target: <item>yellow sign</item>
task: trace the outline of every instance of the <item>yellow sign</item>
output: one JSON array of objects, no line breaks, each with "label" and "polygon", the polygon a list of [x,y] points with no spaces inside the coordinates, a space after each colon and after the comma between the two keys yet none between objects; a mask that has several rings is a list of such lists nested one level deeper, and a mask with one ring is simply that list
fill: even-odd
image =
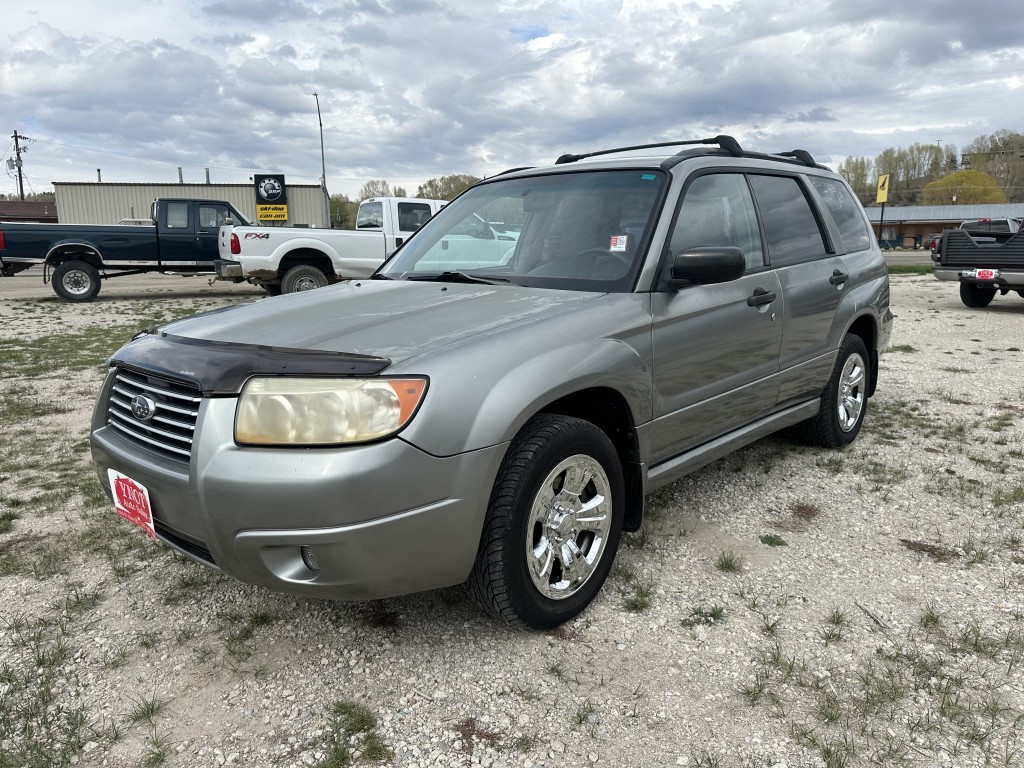
[{"label": "yellow sign", "polygon": [[261,221],[286,221],[288,218],[288,205],[257,205],[257,219]]},{"label": "yellow sign", "polygon": [[876,203],[883,203],[887,202],[888,190],[889,174],[879,175],[876,198]]}]

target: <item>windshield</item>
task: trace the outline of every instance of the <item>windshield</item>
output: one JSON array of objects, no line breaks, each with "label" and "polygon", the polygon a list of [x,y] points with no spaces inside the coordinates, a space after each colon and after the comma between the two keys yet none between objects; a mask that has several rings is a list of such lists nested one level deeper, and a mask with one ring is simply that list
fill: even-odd
[{"label": "windshield", "polygon": [[575,290],[627,292],[632,287],[665,180],[663,172],[649,170],[583,171],[525,178],[498,180],[472,188],[436,215],[378,273],[391,279],[481,281]]}]

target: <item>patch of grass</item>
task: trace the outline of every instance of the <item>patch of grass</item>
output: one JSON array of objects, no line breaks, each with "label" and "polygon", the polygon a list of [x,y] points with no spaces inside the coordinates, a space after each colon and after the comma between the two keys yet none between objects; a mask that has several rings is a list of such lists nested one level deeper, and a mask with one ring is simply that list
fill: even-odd
[{"label": "patch of grass", "polygon": [[720,571],[726,573],[737,573],[741,571],[743,566],[742,558],[734,552],[730,551],[722,551],[716,562],[716,568]]},{"label": "patch of grass", "polygon": [[911,353],[919,351],[910,344],[899,344],[890,346],[886,349],[886,353]]},{"label": "patch of grass", "polygon": [[931,264],[893,264],[887,266],[888,274],[895,276],[909,276],[930,275],[934,272]]},{"label": "patch of grass", "polygon": [[770,547],[782,547],[788,545],[784,538],[776,534],[771,533],[767,534],[763,534],[759,537],[759,541],[763,544]]},{"label": "patch of grass", "polygon": [[0,512],[0,534],[2,534],[10,532],[13,526],[13,522],[22,516],[18,513],[10,510],[8,511]]},{"label": "patch of grass", "polygon": [[683,626],[688,627],[692,627],[700,625],[708,625],[719,623],[723,620],[726,611],[725,607],[717,604],[709,606],[698,606],[690,609],[690,616],[682,621]]},{"label": "patch of grass", "polygon": [[377,731],[377,719],[368,708],[356,702],[343,700],[333,703],[330,714],[328,754],[322,761],[314,764],[318,768],[342,768],[360,761],[375,763],[382,763],[391,760],[395,754],[383,741]]},{"label": "patch of grass", "polygon": [[155,717],[163,710],[167,702],[157,699],[155,696],[150,698],[145,698],[141,697],[133,700],[133,706],[129,713],[126,715],[128,722],[133,723],[146,722],[153,726]]}]

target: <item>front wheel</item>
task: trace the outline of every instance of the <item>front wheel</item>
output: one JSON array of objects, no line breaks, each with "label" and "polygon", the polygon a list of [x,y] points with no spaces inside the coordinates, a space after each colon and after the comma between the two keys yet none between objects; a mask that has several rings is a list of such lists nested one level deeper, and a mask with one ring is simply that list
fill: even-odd
[{"label": "front wheel", "polygon": [[324,272],[312,265],[302,264],[290,268],[284,275],[281,282],[281,293],[291,293],[316,289],[328,285],[328,279]]},{"label": "front wheel", "polygon": [[98,293],[100,289],[100,276],[96,268],[87,262],[79,260],[70,260],[61,263],[54,270],[52,281],[52,286],[56,294],[67,301],[76,302],[84,302],[91,301]]},{"label": "front wheel", "polygon": [[542,629],[554,627],[577,616],[594,599],[611,569],[623,525],[624,485],[620,460],[611,440],[593,424],[577,418],[542,413],[529,421],[511,443],[493,488],[481,544],[468,585],[476,602],[490,615],[516,625]]},{"label": "front wheel", "polygon": [[970,308],[983,308],[988,306],[992,301],[996,293],[996,289],[984,288],[969,282],[960,282],[960,296],[963,304]]},{"label": "front wheel", "polygon": [[836,448],[852,443],[860,431],[867,411],[870,376],[870,359],[866,346],[860,337],[848,333],[840,345],[833,372],[821,396],[820,410],[816,416],[804,423],[806,441],[823,447]]}]

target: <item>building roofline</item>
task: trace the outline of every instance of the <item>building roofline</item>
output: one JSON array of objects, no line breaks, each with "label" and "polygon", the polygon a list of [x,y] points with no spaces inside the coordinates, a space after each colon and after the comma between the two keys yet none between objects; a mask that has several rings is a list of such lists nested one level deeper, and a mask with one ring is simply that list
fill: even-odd
[{"label": "building roofline", "polygon": [[[883,223],[914,222],[926,223],[931,222],[941,223],[986,218],[1024,218],[1024,203],[1008,203],[1002,204],[935,205],[929,206],[885,206]],[[878,224],[882,216],[882,206],[865,207],[870,223]]]}]

